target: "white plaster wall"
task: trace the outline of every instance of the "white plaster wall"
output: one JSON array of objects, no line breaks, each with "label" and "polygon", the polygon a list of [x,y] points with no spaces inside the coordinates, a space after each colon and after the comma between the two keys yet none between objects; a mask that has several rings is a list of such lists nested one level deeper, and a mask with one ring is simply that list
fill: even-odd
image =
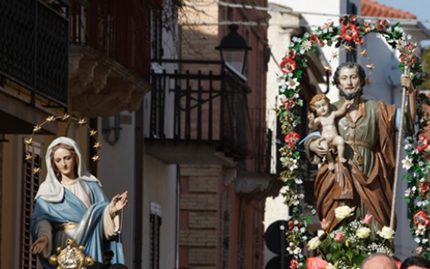
[{"label": "white plaster wall", "polygon": [[143,268],[150,268],[150,224],[149,220],[150,214],[150,206],[151,202],[160,205],[161,210],[162,224],[160,228],[160,268],[176,268],[177,252],[177,233],[178,229],[177,216],[177,204],[178,200],[177,191],[177,172],[176,165],[168,165],[148,155],[144,155],[144,171],[143,198],[144,202],[143,207],[143,256]]},{"label": "white plaster wall", "polygon": [[[132,117],[132,124],[121,124],[120,138],[115,145],[111,145],[103,138],[102,134],[101,118],[99,118],[99,140],[102,145],[101,150],[98,151],[101,158],[98,168],[98,177],[102,184],[103,189],[109,201],[115,195],[128,190],[128,198],[129,202],[127,206],[123,211],[123,215],[122,232],[121,232],[125,255],[126,264],[130,269],[133,264],[132,259],[133,252],[132,247],[134,239],[133,237],[134,223],[133,218],[139,216],[133,216],[133,212],[134,188],[133,189],[135,162],[135,158],[134,154],[135,148],[134,137],[135,127],[134,122],[135,114],[124,111],[119,114]],[[110,117],[111,127],[113,124],[113,117]]]}]

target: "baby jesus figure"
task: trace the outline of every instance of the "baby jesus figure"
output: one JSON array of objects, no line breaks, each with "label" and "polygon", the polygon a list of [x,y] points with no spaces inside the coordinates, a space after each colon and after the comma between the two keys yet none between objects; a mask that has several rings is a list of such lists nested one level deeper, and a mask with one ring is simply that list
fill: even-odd
[{"label": "baby jesus figure", "polygon": [[[348,108],[353,104],[353,100],[349,100],[345,101],[339,110],[333,111],[330,110],[330,99],[324,94],[317,94],[311,99],[310,104],[310,109],[312,112],[308,114],[309,125],[308,125],[309,129],[319,129],[322,137],[321,146],[327,149],[327,153],[331,147],[336,147],[338,154],[338,158],[341,163],[345,163],[347,161],[344,157],[345,146],[345,142],[343,138],[338,134],[335,123],[335,119],[346,114]],[[327,160],[329,170],[334,171],[334,157],[330,154],[325,155]]]}]

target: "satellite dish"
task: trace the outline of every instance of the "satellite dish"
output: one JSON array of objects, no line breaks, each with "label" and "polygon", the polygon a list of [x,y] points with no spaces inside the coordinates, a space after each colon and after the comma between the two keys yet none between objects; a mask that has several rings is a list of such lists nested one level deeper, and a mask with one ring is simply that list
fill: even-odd
[{"label": "satellite dish", "polygon": [[392,59],[389,65],[390,67],[384,70],[384,77],[387,84],[391,85],[393,87],[399,86],[400,84],[400,78],[403,73],[403,71],[398,68],[399,62],[396,58]]}]

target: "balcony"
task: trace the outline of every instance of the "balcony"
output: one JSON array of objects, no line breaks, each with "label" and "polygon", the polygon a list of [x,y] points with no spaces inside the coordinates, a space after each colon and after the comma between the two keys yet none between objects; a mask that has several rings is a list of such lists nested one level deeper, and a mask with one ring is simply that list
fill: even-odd
[{"label": "balcony", "polygon": [[243,80],[219,61],[167,60],[152,61],[154,68],[151,74],[151,80],[152,90],[145,101],[145,122],[146,153],[166,163],[185,164],[221,164],[234,167],[238,161],[249,159],[254,157],[258,147],[254,142],[254,134],[252,129],[247,101],[247,94],[251,91]]},{"label": "balcony", "polygon": [[70,11],[70,50],[69,71],[71,110],[81,112],[83,116],[94,117],[100,116],[105,117],[113,116],[123,110],[134,111],[140,107],[142,98],[146,92],[150,91],[149,79],[150,69],[150,22],[150,10],[147,1],[130,0],[125,2],[114,0],[92,0],[85,4],[77,0],[72,0]]},{"label": "balcony", "polygon": [[[65,1],[56,0],[54,4],[49,4],[45,1],[37,0],[17,0],[15,1],[0,1],[0,91],[2,103],[0,113],[3,122],[15,124],[5,124],[0,127],[0,133],[27,133],[32,131],[32,126],[43,121],[47,113],[46,109],[55,108],[65,111],[68,107],[68,32],[69,22],[68,18],[69,4]],[[55,130],[47,130],[43,129],[49,133],[55,132]],[[21,107],[22,111],[16,108]]]}]

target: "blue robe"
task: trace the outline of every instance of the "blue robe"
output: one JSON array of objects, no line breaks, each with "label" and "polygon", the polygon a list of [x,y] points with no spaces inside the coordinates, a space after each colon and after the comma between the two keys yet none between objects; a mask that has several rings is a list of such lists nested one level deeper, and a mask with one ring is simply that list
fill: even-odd
[{"label": "blue robe", "polygon": [[[56,224],[71,222],[80,223],[76,229],[73,238],[76,242],[76,246],[85,245],[84,254],[93,257],[96,262],[103,262],[103,252],[109,249],[113,251],[114,255],[111,260],[112,264],[119,263],[124,265],[124,256],[121,243],[116,240],[106,240],[104,236],[103,227],[103,214],[105,209],[109,204],[101,188],[97,182],[79,180],[86,193],[88,194],[91,205],[88,209],[79,198],[65,188],[63,200],[57,203],[48,202],[39,197],[35,201],[35,206],[31,223],[31,233],[34,241],[38,238],[35,232],[37,222],[44,220],[49,221],[54,228]],[[44,267],[50,269],[57,268],[49,264],[48,260],[39,255],[39,258]],[[57,246],[53,245],[51,255],[56,253]],[[55,243],[55,227],[52,236]]]}]

